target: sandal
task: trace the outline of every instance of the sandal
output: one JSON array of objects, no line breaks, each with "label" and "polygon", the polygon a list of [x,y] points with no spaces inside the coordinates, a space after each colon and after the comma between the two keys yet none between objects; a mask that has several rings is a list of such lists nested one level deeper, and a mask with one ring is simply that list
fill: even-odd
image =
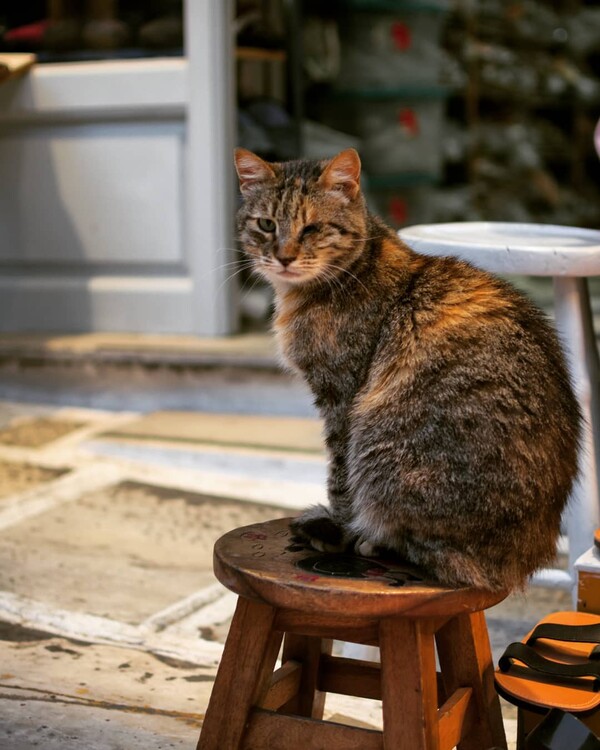
[{"label": "sandal", "polygon": [[496,688],[500,695],[513,704],[531,710],[554,708],[573,713],[591,711],[600,707],[600,616],[581,612],[557,612],[543,619],[526,637],[522,643],[511,644],[501,658],[495,674]]}]

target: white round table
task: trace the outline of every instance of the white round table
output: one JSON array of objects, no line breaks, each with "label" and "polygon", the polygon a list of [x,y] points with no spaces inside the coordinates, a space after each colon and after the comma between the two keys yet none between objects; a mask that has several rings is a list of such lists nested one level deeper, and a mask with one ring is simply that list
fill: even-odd
[{"label": "white round table", "polygon": [[573,563],[593,544],[593,532],[600,524],[600,489],[598,484],[600,461],[600,401],[598,391],[599,364],[586,276],[600,275],[600,231],[551,225],[487,222],[458,222],[443,224],[417,225],[400,230],[399,235],[404,242],[416,251],[427,255],[456,256],[493,273],[550,276],[554,281],[555,324],[567,356],[572,378],[586,421],[580,456],[580,472],[565,518],[569,542],[569,577],[562,571],[549,571],[542,577],[548,584],[574,586]]}]

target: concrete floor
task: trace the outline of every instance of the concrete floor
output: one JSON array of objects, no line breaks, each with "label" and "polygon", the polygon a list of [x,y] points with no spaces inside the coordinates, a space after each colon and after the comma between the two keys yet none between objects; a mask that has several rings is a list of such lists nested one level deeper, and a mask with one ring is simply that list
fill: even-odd
[{"label": "concrete floor", "polygon": [[[148,418],[133,411],[58,406],[54,397],[60,388],[35,371],[35,378],[20,380],[21,395],[36,395],[28,402],[9,400],[0,403],[0,750],[118,750],[194,748],[235,600],[212,576],[210,552],[215,539],[227,529],[257,520],[286,515],[324,498],[325,459],[314,447],[316,423],[308,418],[290,431],[285,420],[269,423],[269,446],[259,445],[265,422],[246,420],[239,435],[209,433],[194,413]],[[520,639],[544,613],[572,607],[567,593],[531,587],[524,595],[513,596],[488,612],[490,635],[496,658],[510,641]],[[249,379],[247,392],[255,413],[313,415],[304,390],[285,377],[263,374]],[[240,375],[213,372],[201,376],[212,388],[202,394],[212,411],[236,411]],[[381,721],[378,702],[331,696],[326,715],[341,720],[351,717],[377,727]],[[504,706],[506,725],[514,743],[514,710]],[[147,402],[151,392],[140,388],[127,404]],[[170,387],[163,392],[175,394],[176,375],[164,373]],[[18,381],[3,378],[0,392]],[[85,401],[80,380],[79,404]]]}]

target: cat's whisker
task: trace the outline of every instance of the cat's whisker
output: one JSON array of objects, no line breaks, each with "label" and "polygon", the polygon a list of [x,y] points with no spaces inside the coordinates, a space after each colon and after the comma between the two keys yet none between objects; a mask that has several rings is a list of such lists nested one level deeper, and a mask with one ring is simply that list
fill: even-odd
[{"label": "cat's whisker", "polygon": [[232,274],[223,280],[219,285],[216,291],[217,294],[221,291],[223,287],[235,277],[240,272],[235,272],[237,273]]},{"label": "cat's whisker", "polygon": [[241,301],[244,301],[248,296],[254,289],[261,279],[261,278],[258,274],[254,279],[252,286],[248,289],[244,291],[243,287],[242,290],[244,293],[242,297],[241,296]]},{"label": "cat's whisker", "polygon": [[216,293],[219,293],[224,286],[226,284],[238,275],[242,273],[245,269],[243,268],[239,268],[231,274],[224,279],[219,286],[216,291]]},{"label": "cat's whisker", "polygon": [[344,286],[339,278],[336,274],[332,272],[327,267],[323,269],[321,275],[328,285],[332,292],[336,292],[340,293],[347,294],[347,290]]},{"label": "cat's whisker", "polygon": [[327,277],[328,276],[324,277],[324,278],[332,294],[336,294],[335,293],[343,290],[338,281],[335,277],[331,276]]},{"label": "cat's whisker", "polygon": [[245,271],[252,270],[252,265],[246,266],[236,266],[232,272],[231,266],[228,268],[223,267],[219,269],[213,269],[212,274],[214,275],[220,271],[224,271],[227,275],[222,281],[219,290],[221,289],[223,285],[232,279],[237,275],[242,273]]},{"label": "cat's whisker", "polygon": [[[200,275],[199,279],[202,281],[205,281],[209,279],[214,280],[215,275],[222,271],[228,272],[232,266],[237,266],[240,264],[237,262],[231,262],[208,269],[204,274]],[[226,282],[236,274],[234,273],[233,275],[225,279],[219,287],[217,291],[219,291]],[[251,266],[244,265],[237,270],[236,269],[236,273],[243,271]]]},{"label": "cat's whisker", "polygon": [[347,274],[361,285],[365,291],[369,292],[368,288],[365,285],[357,276],[344,267],[333,264],[329,264],[330,268],[341,271]]},{"label": "cat's whisker", "polygon": [[251,266],[253,262],[250,260],[246,260],[242,259],[222,264],[213,268],[212,271],[214,273],[234,267],[246,268]]},{"label": "cat's whisker", "polygon": [[385,235],[381,234],[371,236],[367,237],[349,238],[344,238],[344,241],[357,243],[360,242],[366,242],[374,240],[379,240],[383,239]]}]

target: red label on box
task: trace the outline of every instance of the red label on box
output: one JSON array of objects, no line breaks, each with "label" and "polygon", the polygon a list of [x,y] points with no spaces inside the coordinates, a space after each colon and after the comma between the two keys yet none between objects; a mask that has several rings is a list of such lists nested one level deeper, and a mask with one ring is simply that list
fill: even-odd
[{"label": "red label on box", "polygon": [[411,47],[412,41],[412,37],[410,28],[405,22],[394,22],[391,31],[395,47],[400,51],[406,51]]},{"label": "red label on box", "polygon": [[417,136],[419,133],[419,124],[417,116],[413,109],[406,108],[399,110],[398,117],[398,121],[400,125],[405,131],[408,134],[412,136]]},{"label": "red label on box", "polygon": [[397,196],[393,196],[389,202],[389,214],[395,224],[406,224],[408,217],[408,208],[405,200]]}]

